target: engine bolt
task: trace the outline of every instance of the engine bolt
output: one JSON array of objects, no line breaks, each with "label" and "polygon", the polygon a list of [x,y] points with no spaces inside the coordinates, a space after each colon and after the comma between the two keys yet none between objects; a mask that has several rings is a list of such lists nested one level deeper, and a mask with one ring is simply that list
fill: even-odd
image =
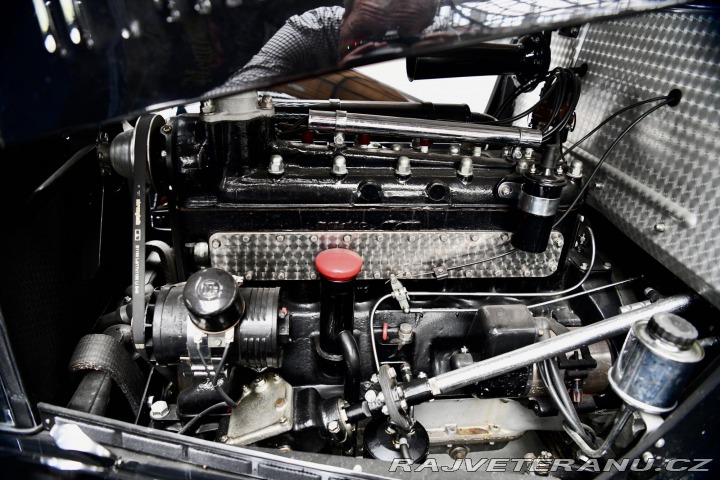
[{"label": "engine bolt", "polygon": [[285,169],[284,168],[284,161],[281,155],[275,154],[271,156],[268,172],[272,175],[280,175],[284,174]]},{"label": "engine bolt", "polygon": [[172,126],[168,124],[164,124],[162,128],[162,132],[168,134],[172,132]]},{"label": "engine bolt", "polygon": [[211,114],[215,112],[215,103],[210,99],[202,102],[201,109],[202,113],[205,114]]},{"label": "engine bolt", "polygon": [[348,174],[346,163],[346,159],[343,155],[339,155],[334,157],[332,170],[332,175],[339,177],[344,176]]},{"label": "engine bolt", "polygon": [[582,160],[573,160],[567,173],[567,176],[574,178],[581,178],[583,175],[583,165],[584,167]]},{"label": "engine bolt", "polygon": [[166,401],[156,401],[151,405],[150,416],[153,419],[161,419],[165,417],[169,414],[169,409],[168,405]]},{"label": "engine bolt", "polygon": [[268,95],[263,95],[260,100],[259,105],[260,109],[268,110],[273,108],[273,100],[272,96]]},{"label": "engine bolt", "polygon": [[346,243],[350,243],[352,239],[351,235],[346,235],[343,237],[343,241]]},{"label": "engine bolt", "polygon": [[665,232],[666,230],[666,226],[664,222],[659,222],[661,223],[657,223],[654,227],[655,231],[660,232]]},{"label": "engine bolt", "polygon": [[457,175],[461,177],[465,177],[465,178],[473,176],[473,163],[472,158],[468,157],[463,157],[460,161],[457,171]]},{"label": "engine bolt", "polygon": [[212,247],[216,249],[221,247],[221,242],[218,240],[213,240],[212,243]]},{"label": "engine bolt", "polygon": [[449,453],[449,456],[454,460],[459,460],[464,459],[466,458],[468,453],[469,453],[469,449],[467,447],[463,446],[459,446],[452,448]]},{"label": "engine bolt", "polygon": [[499,190],[499,195],[502,197],[508,197],[512,193],[512,189],[510,186],[506,185],[502,185]]},{"label": "engine bolt", "polygon": [[529,167],[529,162],[525,160],[521,160],[517,162],[516,167],[516,172],[519,173],[525,172]]},{"label": "engine bolt", "polygon": [[370,403],[374,402],[377,398],[377,393],[375,390],[369,389],[371,390],[366,391],[364,397],[365,400],[369,403]]},{"label": "engine bolt", "polygon": [[280,424],[284,424],[283,425],[287,423],[288,421],[287,417],[283,416],[279,419]]},{"label": "engine bolt", "polygon": [[411,171],[410,160],[407,156],[400,156],[398,160],[396,167],[395,174],[399,176],[406,177],[411,175]]},{"label": "engine bolt", "polygon": [[399,325],[398,334],[398,338],[401,343],[408,343],[412,341],[413,335],[413,328],[412,324],[408,323],[403,323]]},{"label": "engine bolt", "polygon": [[332,433],[338,433],[340,430],[340,426],[338,421],[333,420],[327,424],[328,431]]},{"label": "engine bolt", "polygon": [[454,144],[449,147],[449,153],[452,155],[456,155],[460,153],[460,146],[455,144]]},{"label": "engine bolt", "polygon": [[316,242],[318,241],[318,237],[316,235],[312,235],[310,238],[311,242]]},{"label": "engine bolt", "polygon": [[345,138],[344,133],[340,132],[339,132],[335,134],[334,139],[334,143],[336,147],[344,147],[345,145]]},{"label": "engine bolt", "polygon": [[285,238],[283,235],[280,235],[276,236],[276,241],[281,242],[282,242],[286,239]]}]

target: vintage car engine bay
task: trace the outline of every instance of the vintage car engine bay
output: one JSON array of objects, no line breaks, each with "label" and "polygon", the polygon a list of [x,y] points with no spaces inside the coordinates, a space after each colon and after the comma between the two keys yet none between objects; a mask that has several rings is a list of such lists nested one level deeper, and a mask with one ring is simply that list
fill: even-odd
[{"label": "vintage car engine bay", "polygon": [[[15,376],[3,372],[5,434],[46,436],[85,470],[112,476],[156,458],[201,470],[270,478],[305,478],[380,474],[391,465],[453,464],[467,460],[525,458],[515,473],[581,479],[587,461],[631,459],[642,479],[672,458],[707,458],[706,431],[717,431],[718,362],[717,309],[720,304],[720,275],[717,264],[717,159],[709,153],[716,145],[718,83],[716,13],[704,9],[678,8],[529,32],[504,43],[475,43],[463,48],[421,51],[407,60],[410,79],[500,75],[486,112],[474,112],[465,104],[291,96],[268,80],[232,90],[228,84],[193,102],[157,106],[52,136],[5,146],[7,180],[30,194],[5,201],[2,276],[3,361]],[[662,31],[686,37],[664,44]],[[69,465],[43,460],[43,464],[66,471]],[[567,459],[564,468],[549,470],[555,459]],[[42,156],[53,160],[41,168],[33,162]],[[298,468],[282,463],[282,457],[295,458]]]}]

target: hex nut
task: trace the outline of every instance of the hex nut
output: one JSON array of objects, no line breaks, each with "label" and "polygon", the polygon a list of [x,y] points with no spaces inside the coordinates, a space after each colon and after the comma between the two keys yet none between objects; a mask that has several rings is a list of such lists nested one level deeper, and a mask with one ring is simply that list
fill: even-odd
[{"label": "hex nut", "polygon": [[156,401],[151,405],[150,416],[153,419],[161,419],[165,417],[169,414],[169,407],[166,401]]}]

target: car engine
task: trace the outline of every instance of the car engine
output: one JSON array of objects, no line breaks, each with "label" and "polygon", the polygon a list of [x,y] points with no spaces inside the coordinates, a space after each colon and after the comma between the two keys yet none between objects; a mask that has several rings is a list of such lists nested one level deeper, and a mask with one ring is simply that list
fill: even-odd
[{"label": "car engine", "polygon": [[[432,451],[460,459],[478,446],[498,448],[530,431],[567,432],[585,455],[603,457],[634,415],[662,413],[671,409],[694,364],[704,358],[695,327],[675,314],[691,303],[687,294],[664,298],[652,288],[630,305],[615,289],[634,279],[612,282],[612,264],[603,261],[592,229],[581,212],[583,161],[562,162],[558,144],[547,144],[564,133],[573,111],[530,128],[497,125],[497,120],[461,121],[473,117],[466,105],[443,106],[439,119],[416,118],[420,108],[388,103],[289,100],[252,92],[203,102],[200,114],[182,114],[165,120],[157,114],[144,116],[106,145],[111,168],[135,185],[133,284],[119,309],[103,317],[104,336],[84,336],[73,355],[71,370],[88,370],[69,407],[102,414],[110,397],[95,392],[117,381],[134,412],[155,428],[234,445],[259,445],[280,449],[362,455],[381,460],[405,459],[422,463]],[[608,298],[596,323],[576,313],[569,299],[595,291],[604,291]],[[618,409],[605,442],[577,417]],[[639,323],[625,346],[610,342],[611,336],[649,314],[651,322]],[[175,250],[158,238],[145,239],[146,223],[160,231],[168,227]],[[579,85],[577,72],[558,69],[547,74],[549,87],[565,76]],[[555,104],[577,103],[578,88],[572,87]],[[152,187],[149,223],[144,216],[145,183]],[[149,368],[155,372],[156,382],[143,381]],[[672,91],[667,103],[680,101],[680,92]],[[575,292],[592,281],[596,288]],[[624,313],[604,318],[613,309]]]}]

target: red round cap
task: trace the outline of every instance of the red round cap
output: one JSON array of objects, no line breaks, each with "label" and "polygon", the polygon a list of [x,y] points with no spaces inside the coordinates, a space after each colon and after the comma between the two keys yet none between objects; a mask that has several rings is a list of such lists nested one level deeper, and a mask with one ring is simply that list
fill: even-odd
[{"label": "red round cap", "polygon": [[350,250],[342,248],[332,248],[321,252],[316,256],[315,263],[317,269],[322,276],[331,281],[347,281],[352,279],[357,276],[361,269],[363,264],[362,258],[356,253]]}]

